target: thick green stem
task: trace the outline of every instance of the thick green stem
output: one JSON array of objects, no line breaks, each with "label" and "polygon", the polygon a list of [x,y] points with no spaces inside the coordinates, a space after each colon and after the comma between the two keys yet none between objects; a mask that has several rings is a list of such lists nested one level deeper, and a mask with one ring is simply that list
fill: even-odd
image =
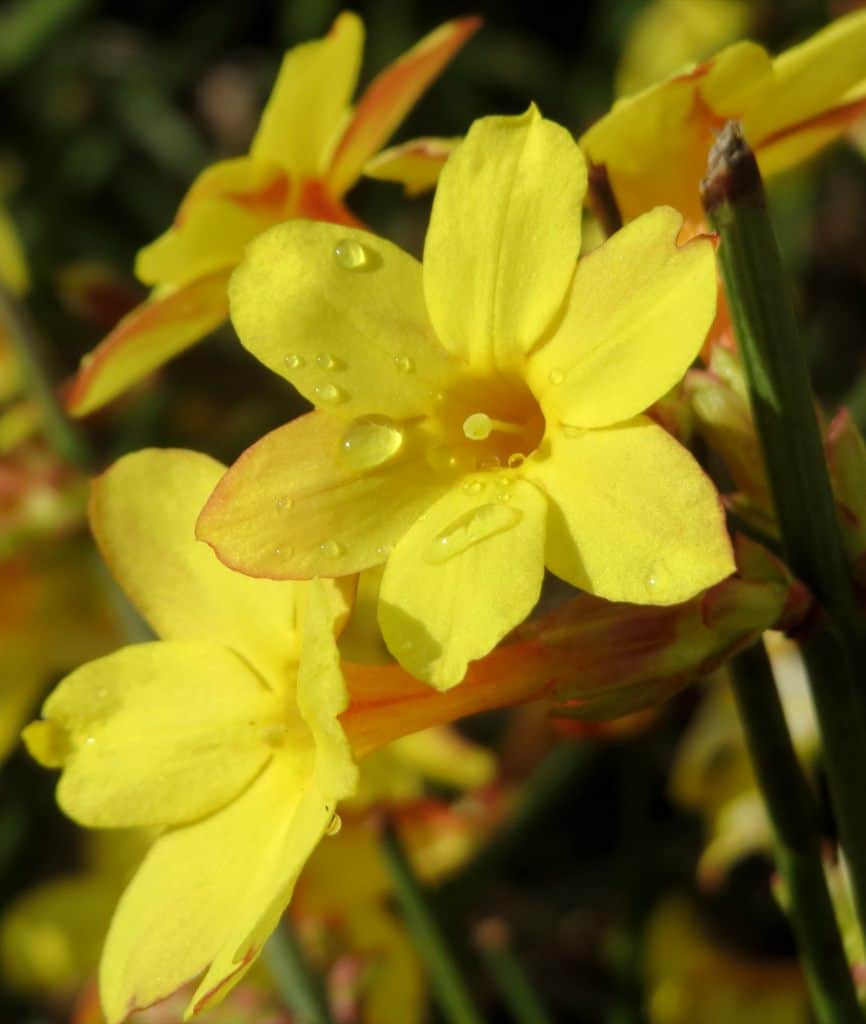
[{"label": "thick green stem", "polygon": [[442,933],[420,889],[397,836],[389,827],[383,836],[382,849],[396,896],[418,953],[426,968],[435,997],[446,1019],[453,1024],[482,1024],[483,1020],[474,1005]]},{"label": "thick green stem", "polygon": [[292,927],[288,921],[282,920],[265,946],[262,955],[277,990],[299,1024],[333,1024],[324,989],[320,979],[309,968]]},{"label": "thick green stem", "polygon": [[57,398],[46,345],[24,308],[7,289],[0,284],[0,327],[4,328],[21,366],[27,390],[39,405],[44,429],[49,442],[60,458],[85,470],[92,467],[91,453],[84,437],[67,417]]},{"label": "thick green stem", "polygon": [[818,813],[814,797],[796,757],[776,685],[763,644],[757,644],[736,656],[731,663],[732,684],[751,759],[773,829],[777,867],[785,889],[788,913],[795,933],[818,1024],[861,1024],[863,1020],[839,931],[823,867]]},{"label": "thick green stem", "polygon": [[832,800],[850,867],[860,925],[866,930],[866,819],[862,802],[866,787],[866,645],[843,547],[809,379],[807,363],[785,274],[769,217],[758,166],[736,123],[729,121],[713,148],[701,194],[710,224],[720,234],[719,262],[731,317],[747,375],[752,409],[763,452],[786,557],[792,569],[810,588],[821,606],[820,619],[804,646],[823,743]]},{"label": "thick green stem", "polygon": [[493,917],[481,923],[476,930],[476,944],[508,1010],[511,1018],[518,1024],[551,1024],[551,1019],[542,1005],[528,977],[521,964],[511,951],[508,930],[503,921]]}]

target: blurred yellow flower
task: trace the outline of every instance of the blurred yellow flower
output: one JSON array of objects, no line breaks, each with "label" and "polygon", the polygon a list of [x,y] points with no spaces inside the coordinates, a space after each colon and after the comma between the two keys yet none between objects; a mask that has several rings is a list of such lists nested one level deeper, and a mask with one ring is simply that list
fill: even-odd
[{"label": "blurred yellow flower", "polygon": [[573,585],[612,600],[657,604],[679,603],[733,571],[733,559],[717,494],[689,453],[642,413],[680,378],[696,355],[715,311],[716,283],[712,243],[704,238],[677,248],[681,217],[668,207],[652,211],[576,265],[586,176],[583,158],[568,133],[532,108],[523,116],[482,118],[445,166],[438,186],[422,266],[405,252],[368,234],[322,223],[293,221],[270,231],[252,244],[231,285],[233,321],[245,346],[319,408],[254,444],[228,472],[202,512],[197,529],[229,567],[253,575],[278,579],[346,575],[384,563],[378,621],[391,651],[411,673],[443,689],[460,682],[469,661],[483,656],[531,611],[538,598],[545,565]]},{"label": "blurred yellow flower", "polygon": [[[338,15],[327,37],[292,48],[287,54],[248,155],[216,163],[201,174],[188,191],[171,228],[139,253],[135,269],[139,278],[154,289],[149,300],[125,316],[93,352],[85,357],[67,401],[72,414],[81,416],[95,410],[158,367],[201,339],[225,320],[227,313],[226,284],[247,243],[268,227],[294,216],[354,225],[360,224],[344,203],[344,197],[363,172],[366,163],[390,137],[418,99],[479,26],[479,18],[469,17],[444,23],[373,80],[353,108],[350,104],[359,73],[364,33],[362,20],[351,11]],[[437,153],[433,155],[434,168],[442,163]]]},{"label": "blurred yellow flower", "polygon": [[648,927],[644,968],[647,987],[647,1011],[650,1024],[805,1024],[812,1019],[803,975],[796,964],[748,957],[722,948],[707,933],[693,909],[684,901],[669,899],[657,908]]},{"label": "blurred yellow flower", "polygon": [[192,535],[197,510],[221,474],[220,464],[190,452],[145,450],[123,459],[94,484],[90,519],[97,539],[116,576],[163,641],[129,646],[79,669],[61,683],[44,705],[43,719],[24,730],[29,749],[44,765],[64,768],[57,792],[60,806],[79,823],[94,827],[159,827],[163,829],[122,898],[107,937],[100,972],[101,997],[110,1024],[165,996],[204,972],[189,1008],[196,1011],[217,1000],[243,976],[285,908],[301,867],[331,822],[338,800],[354,791],[356,768],[337,718],[347,700],[333,632],[346,611],[340,591],[330,582],[302,584],[253,581],[225,569]]},{"label": "blurred yellow flower", "polygon": [[0,283],[15,294],[20,295],[27,289],[29,282],[29,275],[23,251],[14,226],[7,212],[0,205]]},{"label": "blurred yellow flower", "polygon": [[764,175],[773,175],[803,160],[845,133],[866,111],[866,11],[858,11],[836,21],[805,42],[772,59],[762,47],[750,41],[737,42],[715,56],[637,94],[621,100],[582,136],[580,144],[594,164],[604,165],[623,218],[627,222],[659,204],[669,204],[682,212],[692,232],[704,222],[698,186],[706,171],[708,151],[718,130],[730,118],[739,119]]}]

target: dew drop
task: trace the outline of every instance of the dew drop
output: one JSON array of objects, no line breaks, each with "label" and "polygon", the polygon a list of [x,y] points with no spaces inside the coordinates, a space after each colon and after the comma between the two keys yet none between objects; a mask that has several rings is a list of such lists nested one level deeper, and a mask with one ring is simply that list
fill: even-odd
[{"label": "dew drop", "polygon": [[427,460],[432,469],[442,472],[452,471],[456,469],[458,465],[458,459],[454,451],[444,445],[437,444],[432,446],[427,450],[426,455]]},{"label": "dew drop", "polygon": [[335,812],[330,819],[325,829],[324,834],[329,837],[335,836],[341,831],[342,823],[341,816]]},{"label": "dew drop", "polygon": [[368,254],[364,246],[355,239],[346,238],[339,241],[334,248],[334,256],[339,266],[347,270],[355,270],[363,268],[368,263]]},{"label": "dew drop", "polygon": [[391,545],[379,545],[375,550],[376,555],[381,558],[387,558],[391,551]]},{"label": "dew drop", "polygon": [[335,558],[344,553],[345,549],[340,543],[332,539],[322,542],[319,546],[319,550],[322,555],[327,558]]},{"label": "dew drop", "polygon": [[335,370],[343,368],[344,364],[339,358],[327,353],[321,353],[316,356],[315,362],[318,367],[325,370]]},{"label": "dew drop", "polygon": [[509,455],[507,459],[507,466],[511,468],[519,468],[525,461],[526,456],[522,453],[516,452]]},{"label": "dew drop", "polygon": [[476,479],[471,479],[466,481],[465,481],[462,487],[463,492],[468,495],[476,495],[480,494],[484,487],[484,484],[480,481]]},{"label": "dew drop", "polygon": [[303,357],[294,353],[284,356],[284,364],[290,369],[299,369],[305,365],[305,361]]},{"label": "dew drop", "polygon": [[414,360],[409,356],[402,354],[394,355],[394,364],[399,371],[406,373],[414,372],[415,366]]},{"label": "dew drop", "polygon": [[348,465],[355,469],[367,469],[384,464],[398,453],[402,447],[404,440],[403,432],[395,423],[386,417],[376,416],[358,418],[349,425],[340,443],[340,453]]},{"label": "dew drop", "polygon": [[650,587],[655,587],[657,583],[657,579],[654,575],[650,575],[647,582]]},{"label": "dew drop", "polygon": [[340,402],[344,400],[346,396],[342,389],[332,384],[327,383],[318,385],[314,388],[314,394],[320,401],[331,404]]},{"label": "dew drop", "polygon": [[286,495],[278,497],[275,501],[275,505],[278,511],[290,511],[293,505],[293,499],[289,496]]},{"label": "dew drop", "polygon": [[96,738],[93,736],[88,736],[85,741],[85,745],[92,746],[96,743]]},{"label": "dew drop", "polygon": [[565,377],[565,373],[559,368],[554,368],[549,371],[548,378],[551,384],[558,385],[564,381]]},{"label": "dew drop", "polygon": [[426,553],[428,561],[435,564],[440,564],[464,552],[473,546],[491,537],[513,528],[522,519],[522,511],[503,504],[484,504],[463,514],[433,539]]}]

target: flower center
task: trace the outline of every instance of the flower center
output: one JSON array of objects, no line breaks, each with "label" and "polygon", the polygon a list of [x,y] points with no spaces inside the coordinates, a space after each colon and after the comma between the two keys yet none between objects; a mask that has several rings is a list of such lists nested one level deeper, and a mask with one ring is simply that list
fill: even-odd
[{"label": "flower center", "polygon": [[544,417],[534,397],[522,379],[505,376],[488,378],[465,378],[445,394],[441,395],[431,424],[435,440],[428,453],[428,460],[434,469],[464,472],[519,466],[539,445],[544,432]]}]

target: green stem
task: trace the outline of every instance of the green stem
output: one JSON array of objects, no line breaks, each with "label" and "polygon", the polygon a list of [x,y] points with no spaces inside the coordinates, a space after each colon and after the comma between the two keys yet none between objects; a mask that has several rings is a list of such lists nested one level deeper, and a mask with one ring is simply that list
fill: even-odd
[{"label": "green stem", "polygon": [[27,390],[39,405],[44,429],[50,444],[60,458],[85,470],[92,468],[92,455],[84,437],[68,418],[58,400],[53,383],[47,346],[22,304],[0,283],[0,325],[4,328],[22,368]]},{"label": "green stem", "polygon": [[320,978],[312,972],[307,963],[291,924],[284,918],[266,943],[262,955],[274,983],[280,995],[297,1020],[299,1024],[333,1024],[324,989]]},{"label": "green stem", "polygon": [[808,585],[824,610],[804,648],[821,732],[832,800],[851,871],[855,903],[861,925],[866,931],[866,819],[861,800],[866,790],[866,643],[844,552],[809,379],[808,368],[789,289],[769,218],[758,166],[736,122],[728,122],[711,151],[708,174],[702,186],[702,197],[710,224],[720,235],[719,263],[734,329],[743,359],[757,431],[760,438],[786,557],[793,571]]},{"label": "green stem", "polygon": [[511,951],[507,927],[501,919],[491,918],[481,923],[476,930],[476,944],[487,968],[516,1024],[552,1024],[551,1019],[542,1005],[528,977],[521,964]]},{"label": "green stem", "polygon": [[382,849],[395,893],[418,952],[427,969],[433,991],[446,1019],[453,1024],[482,1024],[482,1019],[475,1007],[445,940],[420,889],[397,836],[392,827],[387,827],[383,836]]},{"label": "green stem", "polygon": [[798,942],[801,958],[818,1024],[861,1024],[863,1020],[839,931],[822,863],[819,821],[815,799],[796,757],[772,671],[763,645],[758,643],[735,657],[731,663],[732,685],[753,765],[773,829],[777,868],[785,888],[788,913]]}]

